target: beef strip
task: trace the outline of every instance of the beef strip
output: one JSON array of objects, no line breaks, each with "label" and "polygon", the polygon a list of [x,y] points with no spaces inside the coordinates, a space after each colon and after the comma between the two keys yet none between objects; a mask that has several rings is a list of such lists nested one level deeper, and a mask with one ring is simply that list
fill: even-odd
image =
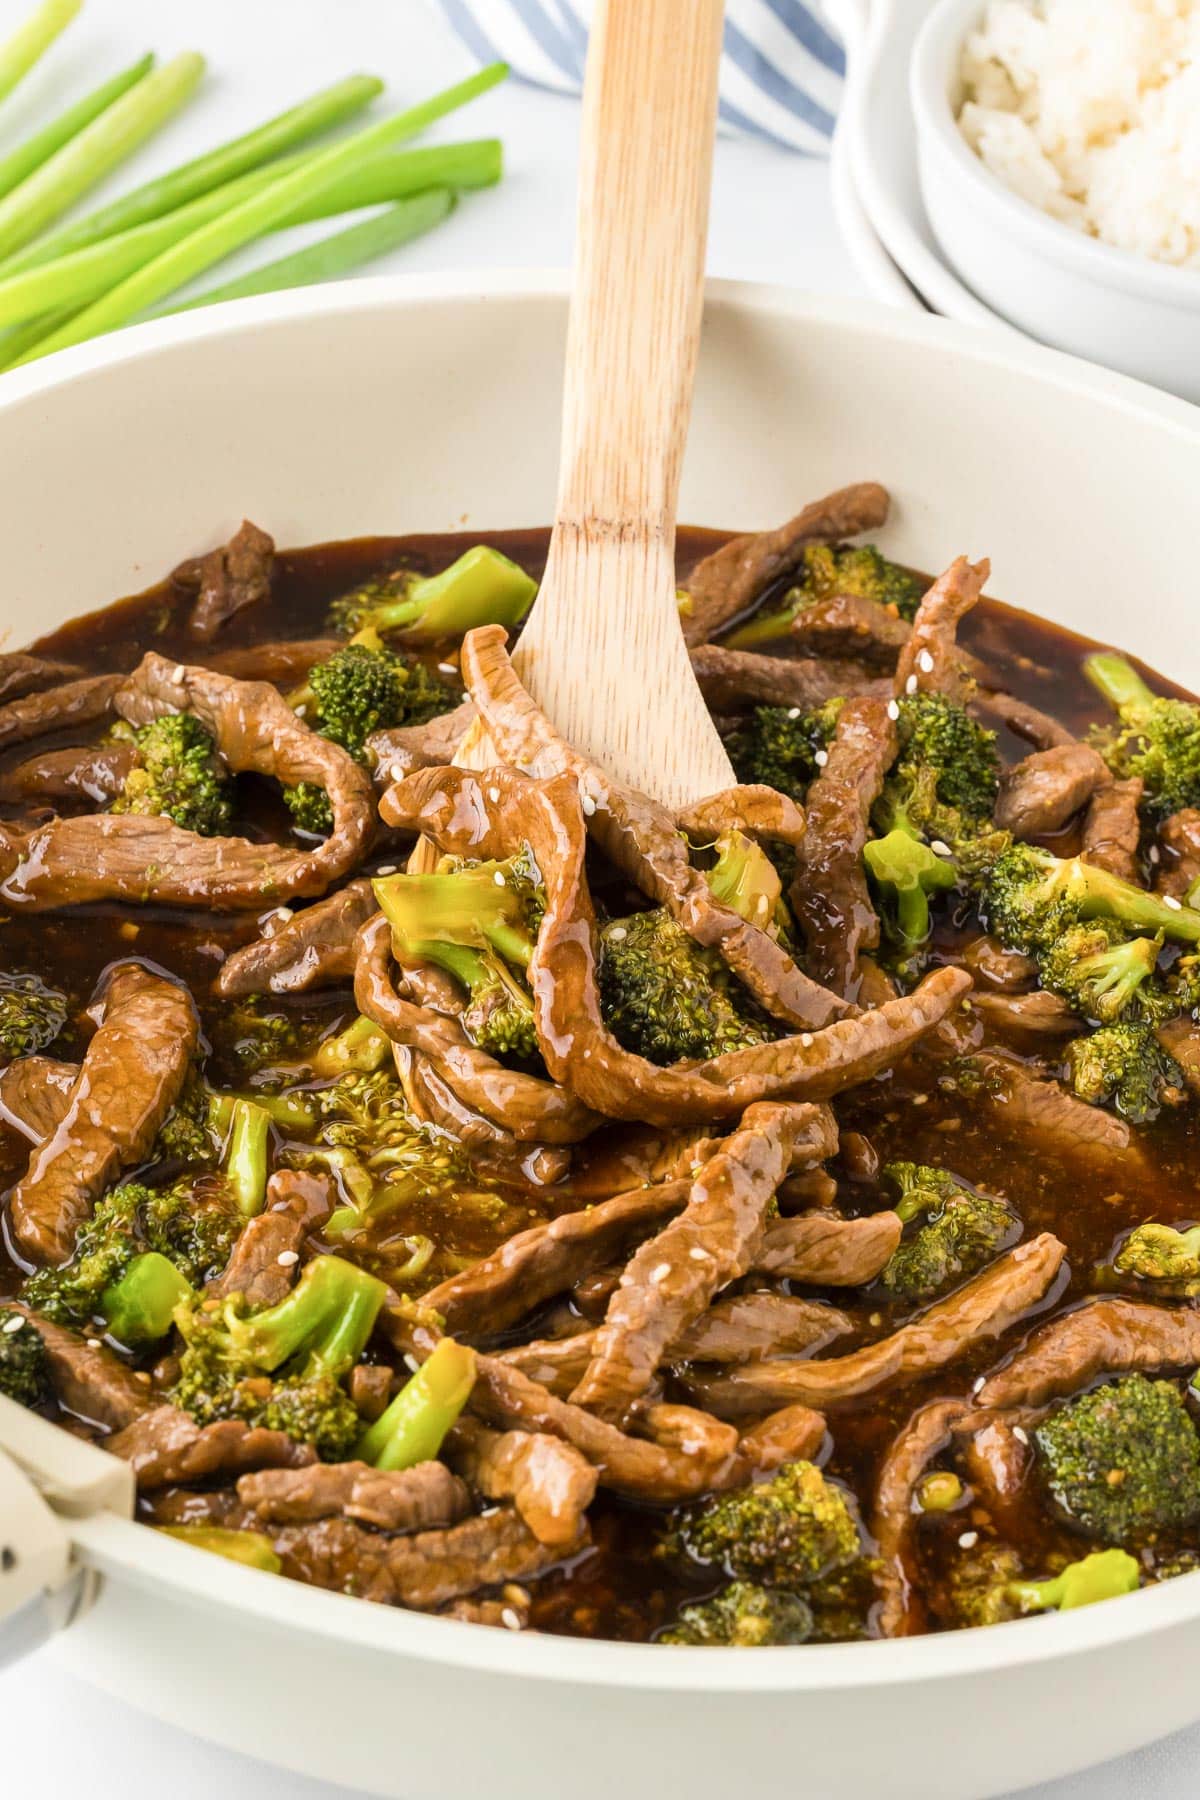
[{"label": "beef strip", "polygon": [[66,800],[89,800],[100,807],[106,805],[120,793],[137,759],[136,749],[131,743],[114,742],[85,747],[45,751],[7,771],[0,779],[0,798],[18,802],[25,801],[46,804]]},{"label": "beef strip", "polygon": [[[1169,1021],[1157,1029],[1158,1040],[1181,1067],[1186,1087],[1193,1096],[1200,1095],[1200,1024],[1187,1015]],[[0,1095],[3,1090],[0,1081]]]},{"label": "beef strip", "polygon": [[989,1408],[1038,1407],[1090,1385],[1098,1376],[1133,1372],[1158,1373],[1194,1368],[1200,1360],[1200,1313],[1190,1307],[1172,1308],[1117,1298],[1093,1299],[1039,1328],[1005,1366],[990,1377],[977,1396],[978,1405]]},{"label": "beef strip", "polygon": [[201,1427],[188,1414],[164,1403],[144,1413],[104,1443],[107,1450],[131,1464],[139,1489],[149,1489],[264,1468],[300,1468],[316,1460],[314,1451],[281,1432],[247,1425],[241,1420],[227,1420]]},{"label": "beef strip", "polygon": [[10,652],[0,655],[0,702],[7,702],[77,678],[83,673],[77,665],[24,652]]},{"label": "beef strip", "polygon": [[94,1340],[87,1340],[63,1326],[52,1323],[17,1303],[7,1302],[24,1314],[29,1326],[38,1332],[46,1349],[51,1378],[59,1404],[75,1416],[108,1431],[122,1431],[154,1406],[149,1377],[134,1372],[111,1350]]},{"label": "beef strip", "polygon": [[[514,1509],[499,1508],[446,1529],[390,1537],[342,1518],[279,1528],[272,1536],[287,1575],[327,1589],[426,1612],[482,1588],[522,1580],[544,1571],[562,1556],[562,1549],[541,1545]],[[587,1541],[584,1536],[575,1548],[582,1549]]]},{"label": "beef strip", "polygon": [[473,1487],[489,1500],[510,1501],[539,1542],[565,1551],[578,1540],[597,1487],[597,1472],[579,1450],[555,1435],[517,1430],[495,1433],[468,1416],[460,1421],[445,1451]]},{"label": "beef strip", "polygon": [[255,682],[267,682],[286,692],[303,685],[311,669],[345,647],[346,639],[330,636],[313,639],[270,642],[230,648],[203,656],[205,666],[240,680]]},{"label": "beef strip", "polygon": [[1159,828],[1159,839],[1170,860],[1161,863],[1155,884],[1158,891],[1183,899],[1200,874],[1200,809],[1185,808],[1170,816]]},{"label": "beef strip", "polygon": [[739,1438],[738,1454],[753,1479],[757,1475],[768,1474],[787,1463],[798,1460],[811,1460],[819,1453],[826,1436],[826,1422],[821,1414],[804,1405],[796,1404],[783,1407],[742,1431]]},{"label": "beef strip", "polygon": [[758,1104],[747,1109],[739,1127],[695,1177],[685,1209],[638,1249],[626,1269],[596,1335],[592,1360],[570,1399],[616,1420],[624,1416],[633,1401],[646,1392],[667,1347],[701,1316],[717,1292],[748,1271],[762,1242],[769,1203],[790,1164],[794,1139],[800,1132],[825,1136],[813,1160],[836,1150],[836,1125],[827,1108],[819,1120],[814,1108]]},{"label": "beef strip", "polygon": [[466,1597],[453,1601],[439,1610],[438,1616],[472,1624],[517,1631],[524,1629],[528,1625],[532,1603],[527,1592],[515,1584],[509,1583],[498,1599],[475,1599]]},{"label": "beef strip", "polygon": [[1139,812],[1144,786],[1139,777],[1125,780],[1111,780],[1097,787],[1090,799],[1083,823],[1081,839],[1081,855],[1085,862],[1105,869],[1124,880],[1135,883],[1140,879],[1138,854],[1141,832]]},{"label": "beef strip", "polygon": [[0,748],[27,741],[50,733],[95,724],[111,715],[114,698],[127,678],[117,673],[81,677],[43,692],[12,700],[0,707]]},{"label": "beef strip", "polygon": [[770,1015],[802,1029],[820,1026],[853,1010],[803,973],[784,949],[765,931],[747,923],[735,911],[718,903],[702,873],[692,866],[671,814],[646,796],[619,783],[565,742],[523,689],[504,650],[505,632],[499,627],[482,627],[465,636],[462,655],[463,675],[491,739],[503,761],[544,780],[567,773],[588,801],[588,830],[618,869],[649,898],[666,907],[694,940],[717,951]]},{"label": "beef strip", "polygon": [[288,1296],[298,1272],[298,1258],[308,1234],[318,1229],[333,1209],[334,1189],[331,1179],[321,1173],[298,1170],[279,1170],[268,1179],[265,1210],[247,1222],[239,1234],[225,1269],[206,1288],[208,1296],[222,1300],[239,1294],[253,1310],[273,1306]]},{"label": "beef strip", "polygon": [[417,768],[449,764],[476,716],[473,703],[465,700],[457,707],[423,724],[382,729],[372,734],[366,741],[366,753],[374,765],[376,784],[382,786],[401,779]]},{"label": "beef strip", "polygon": [[190,636],[199,643],[210,644],[225,622],[246,607],[269,597],[275,547],[272,538],[246,519],[228,544],[178,566],[170,577],[178,587],[198,593],[188,626]]},{"label": "beef strip", "polygon": [[876,1578],[883,1599],[877,1623],[882,1636],[890,1638],[908,1636],[921,1630],[925,1623],[925,1611],[918,1594],[918,1572],[914,1564],[913,1541],[917,1513],[916,1490],[930,1462],[952,1442],[954,1432],[970,1408],[962,1400],[935,1400],[923,1406],[910,1418],[886,1454],[879,1471],[871,1527],[877,1543],[880,1563]]},{"label": "beef strip", "polygon": [[77,1230],[106,1186],[121,1170],[142,1161],[168,1111],[178,1098],[198,1045],[198,1023],[194,1004],[187,990],[135,963],[123,963],[111,970],[103,997],[103,1020],[91,1041],[71,1091],[69,1104],[55,1132],[35,1149],[26,1173],[9,1196],[9,1221],[17,1245],[36,1263],[63,1263],[72,1253]]},{"label": "beef strip", "polygon": [[55,820],[22,833],[0,824],[0,900],[16,910],[42,910],[96,900],[117,899],[226,910],[261,909],[266,902],[322,894],[361,859],[370,845],[376,823],[370,778],[341,748],[308,729],[269,684],[240,682],[201,668],[178,665],[150,651],[115,696],[119,714],[136,727],[164,714],[191,712],[211,733],[229,768],[277,778],[285,787],[308,781],[325,789],[333,811],[333,830],[316,848],[304,850],[239,838],[206,838],[181,828],[165,817],[104,813]]},{"label": "beef strip", "polygon": [[393,1373],[389,1366],[382,1364],[368,1364],[359,1362],[351,1371],[348,1380],[348,1387],[351,1399],[357,1411],[369,1423],[373,1423],[385,1411],[391,1397]]},{"label": "beef strip", "polygon": [[1029,703],[1010,694],[981,687],[971,700],[971,710],[980,714],[993,725],[1001,724],[1037,749],[1048,749],[1055,746],[1073,744],[1076,740],[1069,728]]},{"label": "beef strip", "polygon": [[865,482],[843,488],[810,505],[780,528],[735,537],[695,565],[685,585],[690,600],[681,615],[685,639],[689,646],[703,644],[733,617],[747,609],[770,585],[794,572],[802,561],[804,549],[808,544],[838,541],[881,526],[886,521],[890,500],[886,490],[877,483]]},{"label": "beef strip", "polygon": [[354,881],[282,922],[273,922],[263,936],[231,955],[223,965],[215,983],[216,992],[225,998],[257,993],[292,993],[335,984],[353,976],[356,932],[379,910],[369,880]]},{"label": "beef strip", "polygon": [[856,999],[856,975],[859,953],[878,946],[880,933],[863,866],[862,852],[869,833],[869,815],[896,752],[896,728],[883,698],[849,699],[841,709],[826,761],[807,793],[808,832],[798,851],[789,899],[806,944],[808,966],[820,980],[848,1001]]},{"label": "beef strip", "polygon": [[[421,771],[387,792],[380,804],[385,820],[419,830],[449,854],[505,855],[520,841],[531,847],[545,886],[546,905],[529,971],[539,1043],[549,1072],[598,1114],[669,1126],[739,1114],[756,1100],[826,1098],[896,1060],[955,1006],[970,981],[961,971],[942,969],[925,978],[913,994],[863,1016],[840,1020],[817,1034],[806,1032],[722,1055],[705,1062],[659,1067],[617,1045],[602,1019],[596,975],[595,924],[584,868],[584,836],[578,795],[569,776],[531,782],[511,769],[495,768],[481,776],[458,768]],[[388,932],[378,921],[361,934],[357,1004],[395,1039],[411,1041],[424,1051],[433,1040],[432,1027],[419,1042],[420,1017],[397,1007],[386,976]],[[436,1022],[443,1042],[452,1022]]]},{"label": "beef strip", "polygon": [[566,1176],[572,1163],[570,1148],[519,1139],[510,1131],[466,1105],[440,1073],[427,1059],[405,1045],[393,1044],[394,1059],[408,1108],[416,1119],[453,1136],[470,1154],[472,1165],[480,1175],[512,1183],[526,1183],[540,1187],[551,1186]]},{"label": "beef strip", "polygon": [[962,952],[962,960],[975,978],[976,988],[971,1004],[976,1002],[982,989],[991,989],[1006,993],[1023,993],[1032,988],[1038,979],[1038,965],[1034,958],[1006,949],[994,938],[982,936],[969,943]]},{"label": "beef strip", "polygon": [[0,1074],[0,1108],[6,1121],[36,1145],[57,1131],[70,1105],[71,1090],[79,1074],[78,1065],[60,1062],[44,1056],[27,1056],[10,1063]]},{"label": "beef strip", "polygon": [[725,831],[737,830],[757,839],[794,846],[800,843],[806,832],[806,818],[803,810],[791,799],[766,784],[740,784],[695,802],[677,815],[678,826],[696,845],[709,846]]},{"label": "beef strip", "polygon": [[974,682],[964,669],[956,638],[958,622],[977,603],[991,568],[986,559],[975,565],[960,556],[926,593],[915,616],[909,637],[897,660],[895,693],[937,692],[963,705],[971,696]]},{"label": "beef strip", "polygon": [[853,1219],[843,1219],[816,1211],[770,1225],[755,1261],[758,1272],[823,1286],[856,1287],[876,1278],[898,1245],[904,1227],[895,1212],[886,1211]]},{"label": "beef strip", "polygon": [[939,1369],[976,1344],[999,1337],[1046,1295],[1056,1278],[1065,1253],[1063,1243],[1046,1233],[1016,1246],[971,1281],[889,1336],[842,1357],[798,1362],[766,1360],[714,1377],[693,1370],[684,1384],[721,1416],[735,1416],[795,1400],[822,1410],[851,1403],[899,1380],[921,1377]]},{"label": "beef strip", "polygon": [[273,1469],[241,1476],[237,1485],[238,1500],[269,1525],[300,1523],[341,1516],[391,1532],[421,1531],[455,1525],[472,1510],[465,1484],[440,1461],[427,1461],[400,1471],[380,1471],[363,1462],[319,1463],[296,1469]]},{"label": "beef strip", "polygon": [[1107,768],[1097,752],[1086,744],[1075,742],[1036,751],[1003,772],[995,814],[996,824],[1022,840],[1059,831],[1109,779]]},{"label": "beef strip", "polygon": [[991,1032],[1019,1043],[1025,1040],[1059,1039],[1079,1035],[1080,1018],[1061,997],[1047,990],[1021,994],[1009,994],[985,991],[975,993],[970,1003],[974,1013],[983,1018]]},{"label": "beef strip", "polygon": [[1027,1151],[1035,1145],[1042,1154],[1051,1154],[1065,1162],[1118,1172],[1145,1173],[1146,1155],[1127,1122],[1101,1108],[1088,1105],[1056,1081],[1040,1079],[1024,1065],[1008,1057],[983,1052],[972,1057],[975,1074],[971,1087],[972,1103],[984,1111],[992,1128]]},{"label": "beef strip", "polygon": [[[910,626],[881,603],[855,595],[833,595],[801,608],[792,622],[788,636],[801,652],[820,658],[842,658],[875,673],[894,670],[898,657],[909,639]],[[880,692],[890,691],[891,682],[877,684]]]},{"label": "beef strip", "polygon": [[891,683],[877,678],[859,662],[812,657],[779,657],[730,649],[722,645],[704,644],[691,650],[691,665],[708,706],[717,713],[735,713],[748,704],[811,710],[831,698],[852,694],[890,691]]},{"label": "beef strip", "polygon": [[[591,1140],[578,1155],[572,1171],[571,1194],[581,1202],[608,1198],[640,1186],[661,1184],[695,1172],[713,1152],[720,1139],[701,1128],[688,1127],[675,1130],[634,1126],[609,1128],[601,1138]],[[0,1076],[0,1098],[3,1094],[3,1080]]]}]

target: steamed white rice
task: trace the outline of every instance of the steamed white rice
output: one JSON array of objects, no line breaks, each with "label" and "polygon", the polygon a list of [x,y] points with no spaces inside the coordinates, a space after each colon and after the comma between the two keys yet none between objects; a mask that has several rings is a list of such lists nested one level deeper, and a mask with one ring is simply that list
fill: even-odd
[{"label": "steamed white rice", "polygon": [[991,0],[981,29],[967,41],[962,67],[965,98],[959,120],[964,136],[989,169],[1017,194],[1052,216],[1121,249],[1176,265],[1200,268],[1200,0]]}]

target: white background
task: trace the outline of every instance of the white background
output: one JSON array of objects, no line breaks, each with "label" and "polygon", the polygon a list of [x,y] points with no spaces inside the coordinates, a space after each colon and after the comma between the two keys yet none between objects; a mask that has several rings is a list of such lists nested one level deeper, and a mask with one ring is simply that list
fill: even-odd
[{"label": "white background", "polygon": [[[165,57],[181,49],[200,49],[211,61],[204,85],[187,110],[121,174],[113,188],[125,187],[229,137],[344,74],[360,71],[381,74],[394,104],[409,104],[471,71],[472,62],[427,0],[87,0],[86,14],[6,106],[0,122],[0,153],[46,117],[151,47]],[[0,1722],[5,1794],[36,1800],[83,1794],[89,1800],[346,1800],[347,1791],[265,1768],[169,1730],[57,1673],[45,1654],[0,1677]],[[466,197],[449,223],[371,269],[565,265],[570,259],[577,121],[574,102],[509,83],[436,129],[442,139],[494,135],[504,138],[508,173],[500,189]],[[824,166],[751,141],[722,139],[717,150],[709,261],[713,273],[862,295],[863,289],[836,237]],[[1200,1741],[1189,1736],[1095,1774],[1037,1791],[1030,1800],[1171,1800],[1200,1791]],[[0,0],[0,37],[9,31],[33,0]],[[236,263],[203,283],[226,278]]]}]

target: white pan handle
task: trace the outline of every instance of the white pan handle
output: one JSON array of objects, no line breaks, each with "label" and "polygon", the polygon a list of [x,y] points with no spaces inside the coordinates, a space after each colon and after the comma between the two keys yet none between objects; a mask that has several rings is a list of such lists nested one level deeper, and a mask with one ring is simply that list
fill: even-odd
[{"label": "white pan handle", "polygon": [[98,1589],[98,1578],[75,1557],[67,1521],[108,1509],[126,1517],[132,1516],[135,1489],[131,1468],[0,1395],[0,1667],[24,1656],[87,1610]]}]

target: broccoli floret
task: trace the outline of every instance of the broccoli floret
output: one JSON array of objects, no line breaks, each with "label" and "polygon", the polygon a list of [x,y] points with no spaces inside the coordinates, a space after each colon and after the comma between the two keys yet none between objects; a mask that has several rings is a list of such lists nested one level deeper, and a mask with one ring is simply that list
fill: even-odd
[{"label": "broccoli floret", "polygon": [[1184,1090],[1183,1072],[1159,1040],[1153,1026],[1136,1023],[1121,1023],[1104,1027],[1072,1041],[1066,1049],[1066,1065],[1075,1096],[1092,1105],[1112,1104],[1119,1114],[1134,1123],[1147,1123],[1157,1116],[1163,1104],[1177,1103]]},{"label": "broccoli floret", "polygon": [[[318,1108],[317,1145],[311,1155],[331,1169],[348,1201],[332,1215],[325,1228],[327,1236],[338,1237],[358,1230],[408,1201],[463,1194],[477,1186],[467,1155],[455,1140],[412,1119],[405,1106],[402,1092],[393,1074],[382,1071],[345,1075],[328,1088],[314,1091],[310,1096]],[[310,1153],[291,1152],[288,1160],[303,1164],[310,1159]]]},{"label": "broccoli floret", "polygon": [[1014,1619],[1021,1613],[1012,1591],[1022,1576],[1022,1564],[1014,1550],[1007,1545],[986,1538],[968,1551],[955,1554],[946,1572],[944,1584],[944,1605],[947,1622],[955,1628],[979,1628]]},{"label": "broccoli floret", "polygon": [[780,608],[759,612],[726,639],[731,648],[752,649],[765,641],[786,636],[797,616],[814,602],[845,594],[876,601],[911,623],[924,593],[926,584],[907,570],[883,557],[873,545],[806,545],[798,583],[788,591]]},{"label": "broccoli floret", "polygon": [[45,1052],[60,1034],[68,1018],[68,1003],[66,995],[45,983],[36,974],[0,971],[0,1058],[8,1060]]},{"label": "broccoli floret", "polygon": [[882,1270],[881,1279],[890,1292],[909,1300],[928,1299],[951,1284],[972,1275],[996,1256],[1019,1229],[1019,1221],[1009,1205],[997,1198],[974,1190],[943,1169],[909,1163],[894,1163],[885,1168],[882,1175],[900,1189],[901,1198],[895,1210],[906,1224],[920,1217],[924,1222],[916,1234],[899,1246]]},{"label": "broccoli floret", "polygon": [[1086,658],[1084,672],[1118,713],[1119,724],[1114,727],[1094,726],[1089,737],[1115,775],[1121,778],[1139,777],[1144,785],[1143,808],[1149,818],[1159,822],[1183,808],[1200,806],[1200,706],[1188,701],[1157,696],[1124,658],[1107,652]]},{"label": "broccoli floret", "polygon": [[175,1318],[186,1344],[170,1400],[202,1425],[230,1418],[281,1432],[311,1445],[325,1461],[349,1457],[361,1433],[361,1420],[339,1382],[362,1356],[387,1290],[381,1281],[339,1258],[322,1254],[309,1262],[295,1289],[278,1305],[253,1312],[238,1295],[219,1303],[194,1302],[178,1308]]},{"label": "broccoli floret", "polygon": [[1043,985],[1064,998],[1077,1011],[1094,1023],[1106,1025],[1122,1021],[1161,1022],[1177,1013],[1180,1004],[1156,977],[1161,937],[1129,937],[1113,919],[1098,919],[1067,928],[1039,957],[1039,971]]},{"label": "broccoli floret", "polygon": [[48,1360],[41,1336],[19,1311],[0,1306],[0,1394],[27,1408],[36,1408],[47,1404],[53,1396]]},{"label": "broccoli floret", "polygon": [[817,756],[823,756],[833,736],[843,700],[835,698],[810,711],[761,705],[725,735],[725,744],[739,782],[765,784],[795,800],[802,801],[820,766]]},{"label": "broccoli floret", "polygon": [[469,998],[460,1020],[471,1040],[494,1055],[531,1060],[539,1053],[532,1003],[525,976],[546,902],[540,874],[528,850],[508,860],[461,864],[449,862],[431,875],[393,875],[373,882],[374,892],[391,926],[395,953],[400,963],[429,962],[448,971],[466,990]]},{"label": "broccoli floret", "polygon": [[[305,686],[288,697],[291,705],[313,730],[340,746],[358,762],[365,762],[365,741],[376,729],[423,723],[456,705],[460,696],[433,677],[422,663],[405,659],[384,646],[375,630],[364,630],[353,641],[310,670]],[[283,797],[299,829],[318,834],[329,832],[333,822],[332,807],[324,787],[304,781],[284,791]]]},{"label": "broccoli floret", "polygon": [[957,887],[957,875],[953,864],[937,855],[917,837],[898,828],[864,845],[863,856],[891,944],[903,960],[913,956],[929,937],[931,926],[929,895]]},{"label": "broccoli floret", "polygon": [[1113,1598],[1136,1590],[1139,1584],[1139,1566],[1132,1556],[1119,1548],[1094,1553],[1067,1566],[1056,1576],[1041,1580],[1019,1580],[1009,1584],[1009,1596],[1021,1613],[1028,1614],[1050,1610],[1065,1611]]},{"label": "broccoli floret", "polygon": [[1178,1389],[1171,1383],[1133,1373],[1059,1405],[1034,1431],[1040,1472],[1050,1498],[1068,1522],[1086,1536],[1117,1545],[1143,1542],[1162,1531],[1182,1528],[1200,1516],[1200,1441]]},{"label": "broccoli floret", "polygon": [[233,814],[233,780],[216,747],[213,737],[192,713],[165,714],[136,729],[122,724],[114,727],[112,737],[131,742],[138,758],[108,810],[117,813],[167,817],[182,828],[209,837],[228,832]]},{"label": "broccoli floret", "polygon": [[658,1634],[656,1642],[682,1645],[733,1646],[795,1645],[806,1642],[813,1631],[813,1611],[800,1595],[769,1590],[750,1582],[733,1582],[708,1599],[683,1606],[673,1624]]},{"label": "broccoli floret", "polygon": [[758,1485],[719,1496],[684,1513],[662,1542],[666,1556],[682,1554],[705,1566],[717,1567],[730,1577],[787,1589],[804,1587],[853,1562],[862,1553],[860,1531],[842,1490],[828,1481],[812,1462],[796,1461]]},{"label": "broccoli floret", "polygon": [[268,1068],[293,1064],[302,1057],[301,1035],[296,1019],[284,1011],[274,1008],[262,996],[249,996],[237,1001],[222,1013],[216,1025],[214,1037],[222,1062],[233,1064],[239,1075],[250,1076]]},{"label": "broccoli floret", "polygon": [[1149,1222],[1135,1228],[1126,1239],[1114,1259],[1113,1267],[1120,1274],[1147,1281],[1170,1283],[1190,1283],[1200,1280],[1200,1225],[1183,1230],[1156,1222]]},{"label": "broccoli floret", "polygon": [[602,1015],[607,1026],[624,1048],[661,1065],[687,1060],[701,1060],[770,1040],[776,1033],[716,954],[697,945],[665,909],[658,908],[607,923],[600,932],[599,987]]},{"label": "broccoli floret", "polygon": [[1110,919],[1133,931],[1163,935],[1170,940],[1187,943],[1200,943],[1200,912],[1173,904],[1077,857],[1062,859],[1045,850],[1026,844],[1015,844],[1000,855],[990,869],[984,885],[983,907],[988,927],[1009,948],[1044,955],[1071,926],[1098,919]]},{"label": "broccoli floret", "polygon": [[972,820],[990,819],[998,796],[1000,767],[996,747],[996,734],[978,724],[961,706],[940,693],[918,692],[898,699],[897,733],[899,749],[892,773],[898,780],[915,767],[931,769],[936,776],[936,802]]},{"label": "broccoli floret", "polygon": [[65,1266],[39,1270],[22,1285],[21,1298],[30,1308],[55,1323],[79,1328],[95,1319],[106,1320],[118,1303],[116,1291],[134,1263],[150,1252],[172,1265],[184,1287],[199,1287],[225,1265],[243,1220],[224,1180],[201,1177],[196,1182],[186,1179],[160,1190],[132,1181],[106,1193],[77,1233],[73,1257]]},{"label": "broccoli floret", "polygon": [[327,620],[331,628],[353,634],[367,628],[383,633],[402,629],[411,637],[428,641],[461,635],[481,625],[501,624],[511,628],[521,621],[534,599],[538,585],[515,562],[488,546],[475,546],[435,576],[421,578],[403,569],[384,581],[366,585],[334,601]]}]

